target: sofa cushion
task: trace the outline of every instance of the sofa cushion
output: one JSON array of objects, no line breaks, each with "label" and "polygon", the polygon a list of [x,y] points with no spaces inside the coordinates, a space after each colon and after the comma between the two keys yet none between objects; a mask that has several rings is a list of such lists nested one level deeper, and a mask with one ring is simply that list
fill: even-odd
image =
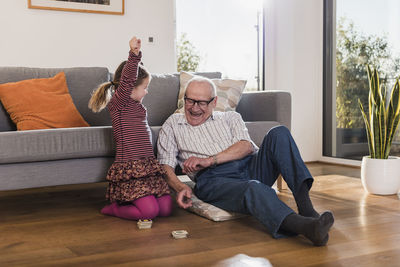
[{"label": "sofa cushion", "polygon": [[[230,111],[235,111],[246,84],[246,80],[219,79],[212,79],[212,82],[215,84],[218,98],[217,104],[214,111],[223,111],[221,112]],[[177,102],[177,112],[184,113],[184,98],[186,85],[195,75],[184,71],[180,73],[180,89]]]},{"label": "sofa cushion", "polygon": [[30,130],[54,128],[83,127],[89,127],[88,123],[84,120],[77,110],[69,93],[64,72],[61,72],[50,78],[31,79],[15,82],[0,84],[0,99],[3,105],[16,125],[18,130]]},{"label": "sofa cushion", "polygon": [[88,127],[72,128],[52,129],[10,132],[5,132],[1,133],[0,144],[0,164],[9,163],[30,162],[51,160],[109,156],[114,156],[115,153],[113,144],[112,129],[109,125],[104,127]]},{"label": "sofa cushion", "polygon": [[[88,102],[92,91],[100,84],[109,80],[110,75],[107,68],[99,67],[87,67],[65,68],[40,68],[18,67],[0,67],[0,84],[5,83],[37,78],[49,78],[60,72],[65,72],[68,88],[74,103],[79,112],[90,125],[95,126],[111,125],[111,121],[108,112],[105,110],[100,113],[96,114],[90,111],[88,107]],[[17,129],[11,121],[7,113],[1,105],[0,107],[0,131],[11,131]]]},{"label": "sofa cushion", "polygon": [[[169,74],[165,75],[159,74],[152,74],[152,78],[149,85],[148,94],[143,101],[143,105],[147,108],[149,125],[154,126],[161,126],[168,117],[176,110],[177,106],[178,93],[180,88],[179,73]],[[204,76],[208,78],[221,78],[221,72],[197,72],[193,74]]]}]

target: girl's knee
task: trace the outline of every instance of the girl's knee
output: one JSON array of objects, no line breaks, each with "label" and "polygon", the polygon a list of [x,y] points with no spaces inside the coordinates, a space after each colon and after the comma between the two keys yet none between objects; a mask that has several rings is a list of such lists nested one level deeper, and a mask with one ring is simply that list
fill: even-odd
[{"label": "girl's knee", "polygon": [[156,199],[153,195],[148,196],[144,197],[138,199],[133,202],[134,204],[139,210],[144,220],[145,219],[152,219],[156,217],[158,215],[159,211],[159,206]]},{"label": "girl's knee", "polygon": [[147,206],[145,209],[140,210],[142,214],[144,220],[145,219],[152,219],[158,216],[159,212],[160,209],[159,209],[158,205],[153,205],[155,204]]},{"label": "girl's knee", "polygon": [[165,217],[171,215],[172,211],[172,200],[170,195],[165,195],[163,196],[162,196],[157,199],[159,208],[159,212],[158,216]]}]

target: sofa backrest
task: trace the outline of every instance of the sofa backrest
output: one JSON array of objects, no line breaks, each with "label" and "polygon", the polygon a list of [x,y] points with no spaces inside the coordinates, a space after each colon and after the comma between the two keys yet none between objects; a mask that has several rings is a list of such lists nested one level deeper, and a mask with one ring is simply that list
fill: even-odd
[{"label": "sofa backrest", "polygon": [[[109,114],[106,109],[99,113],[94,113],[88,108],[88,104],[92,91],[102,83],[110,80],[111,76],[107,68],[99,67],[54,68],[5,67],[0,67],[0,83],[15,82],[28,79],[41,78],[49,78],[62,71],[66,73],[67,84],[74,103],[80,113],[91,126],[105,126],[112,125]],[[172,74],[152,74],[152,79],[149,88],[149,93],[144,99],[143,103],[147,108],[149,125],[154,126],[160,126],[176,109],[180,83],[179,82],[179,72]],[[11,131],[17,129],[8,114],[0,104],[0,131]],[[201,75],[210,78],[221,78],[221,72],[199,72],[194,74]]]},{"label": "sofa backrest", "polygon": [[[41,78],[49,78],[62,71],[65,72],[67,81],[68,88],[74,103],[80,113],[89,124],[93,126],[104,125],[110,125],[110,118],[107,111],[103,111],[99,114],[95,114],[88,109],[88,102],[92,91],[100,84],[109,80],[110,75],[108,69],[103,67],[87,67],[65,68],[39,68],[17,67],[0,67],[0,84],[2,83],[15,82],[28,79]],[[15,130],[16,128],[12,121],[10,119],[8,114],[1,104],[0,109],[0,131],[6,131]]]}]

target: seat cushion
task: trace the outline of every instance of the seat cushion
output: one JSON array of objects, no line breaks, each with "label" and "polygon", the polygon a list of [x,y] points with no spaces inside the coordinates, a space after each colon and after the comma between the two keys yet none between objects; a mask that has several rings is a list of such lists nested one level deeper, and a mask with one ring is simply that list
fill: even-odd
[{"label": "seat cushion", "polygon": [[109,125],[102,127],[86,127],[74,128],[52,129],[24,131],[0,132],[0,163],[8,163],[31,162],[52,160],[95,157],[106,156],[114,156],[115,152],[113,142],[112,129]]}]

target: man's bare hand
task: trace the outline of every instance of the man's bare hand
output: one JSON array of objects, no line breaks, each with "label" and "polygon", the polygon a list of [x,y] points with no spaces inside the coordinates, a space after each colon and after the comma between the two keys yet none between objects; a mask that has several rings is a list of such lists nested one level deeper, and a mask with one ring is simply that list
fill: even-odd
[{"label": "man's bare hand", "polygon": [[192,195],[192,191],[190,187],[186,186],[185,188],[178,192],[176,199],[177,202],[180,207],[185,209],[192,206],[192,201],[191,199]]},{"label": "man's bare hand", "polygon": [[191,156],[193,157],[189,157],[183,164],[183,172],[186,173],[190,173],[198,171],[208,167],[212,165],[214,163],[213,162],[212,158],[202,158]]}]

